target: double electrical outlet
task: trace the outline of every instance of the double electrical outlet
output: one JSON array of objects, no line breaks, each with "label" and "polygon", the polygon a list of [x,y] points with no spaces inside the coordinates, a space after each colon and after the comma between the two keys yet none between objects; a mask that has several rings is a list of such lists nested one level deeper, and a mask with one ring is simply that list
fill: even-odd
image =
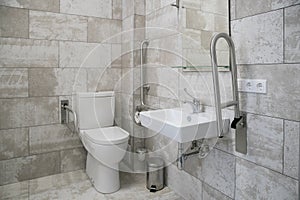
[{"label": "double electrical outlet", "polygon": [[238,79],[238,91],[243,92],[255,93],[259,93],[266,94],[267,92],[267,80],[259,79]]}]

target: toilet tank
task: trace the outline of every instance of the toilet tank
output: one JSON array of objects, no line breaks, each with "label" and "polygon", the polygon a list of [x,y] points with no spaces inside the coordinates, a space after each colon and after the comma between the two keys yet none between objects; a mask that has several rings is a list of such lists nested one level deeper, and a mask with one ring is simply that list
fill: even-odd
[{"label": "toilet tank", "polygon": [[96,128],[113,126],[114,122],[115,106],[115,97],[113,91],[108,91],[106,92],[99,92],[77,93],[75,96],[75,109],[78,116],[78,125],[81,130],[92,129]]}]

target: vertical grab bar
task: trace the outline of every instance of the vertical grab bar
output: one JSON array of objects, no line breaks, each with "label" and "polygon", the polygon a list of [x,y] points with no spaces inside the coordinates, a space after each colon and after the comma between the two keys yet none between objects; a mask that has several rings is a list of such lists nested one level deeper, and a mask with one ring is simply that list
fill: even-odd
[{"label": "vertical grab bar", "polygon": [[[244,153],[248,152],[245,146],[247,137],[246,132],[246,122],[245,116],[241,116],[239,108],[239,102],[237,82],[237,69],[235,51],[234,43],[228,34],[224,33],[218,33],[212,38],[210,46],[211,61],[213,70],[212,71],[213,76],[214,92],[214,97],[216,110],[217,126],[217,132],[219,137],[223,137],[222,128],[223,130],[222,121],[222,114],[221,109],[232,106],[234,106],[234,119],[230,127],[236,129],[237,136],[239,133],[243,133],[243,137],[238,136],[238,138],[243,144],[236,147],[237,151]],[[225,103],[221,104],[220,89],[219,83],[218,68],[216,48],[217,41],[222,37],[228,43],[230,54],[230,67],[232,82],[233,100]]]},{"label": "vertical grab bar", "polygon": [[140,91],[140,96],[141,104],[142,106],[146,106],[144,102],[144,72],[143,67],[144,63],[143,58],[144,58],[143,53],[143,48],[144,44],[149,44],[149,41],[147,40],[143,40],[145,41],[142,41],[140,48],[141,57],[140,58],[140,84],[141,84]]}]

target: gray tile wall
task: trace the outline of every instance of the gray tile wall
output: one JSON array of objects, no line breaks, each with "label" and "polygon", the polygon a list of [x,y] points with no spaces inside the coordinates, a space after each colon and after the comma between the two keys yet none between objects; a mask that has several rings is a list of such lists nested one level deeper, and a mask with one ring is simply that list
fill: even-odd
[{"label": "gray tile wall", "polygon": [[[215,147],[205,159],[194,157],[187,159],[184,171],[178,171],[175,165],[170,165],[177,153],[177,145],[172,143],[169,139],[150,131],[146,132],[146,146],[155,153],[165,158],[168,165],[168,186],[186,199],[272,199],[276,200],[287,199],[298,199],[298,180],[300,105],[299,81],[300,71],[299,50],[300,18],[300,0],[291,0],[285,1],[277,0],[259,1],[231,0],[231,19],[232,37],[235,42],[238,66],[238,77],[249,79],[264,79],[268,80],[267,94],[240,93],[241,103],[241,110],[248,112],[248,152],[246,156],[235,151],[235,142],[234,131],[230,132],[226,137],[216,143]],[[162,66],[163,53],[157,49],[163,48],[161,44],[167,40],[166,33],[162,32],[155,33],[156,39],[150,40],[150,46],[158,50],[149,50],[147,57],[149,69],[147,76],[155,83],[147,98],[148,102],[159,107],[166,108],[180,106],[180,101],[189,98],[184,95],[182,88],[187,87],[208,106],[214,103],[213,97],[211,73],[202,72],[198,73],[177,71],[175,74],[171,69],[165,70],[164,66],[172,66],[174,60],[167,56]],[[154,24],[164,28],[163,20],[159,21],[163,0],[146,1],[146,27],[148,28]],[[230,77],[225,73],[220,73],[220,81],[222,85],[223,100],[231,98]],[[169,48],[176,51],[172,44],[181,45],[173,38]],[[159,88],[158,84],[168,86],[169,92]],[[149,28],[146,33],[147,38],[153,34]],[[178,95],[177,99],[169,93]],[[165,11],[164,15],[173,15]],[[182,45],[191,45],[183,42]],[[188,187],[188,192],[184,189]]]},{"label": "gray tile wall", "polygon": [[85,1],[49,0],[45,1],[35,0],[24,0],[20,1],[0,0],[0,119],[0,185],[4,185],[48,175],[81,169],[85,167],[86,153],[78,136],[71,133],[66,126],[60,124],[60,99],[71,99],[72,93],[79,91],[118,90],[117,83],[121,74],[121,46],[120,35],[122,24],[122,15],[121,0],[93,0]]}]

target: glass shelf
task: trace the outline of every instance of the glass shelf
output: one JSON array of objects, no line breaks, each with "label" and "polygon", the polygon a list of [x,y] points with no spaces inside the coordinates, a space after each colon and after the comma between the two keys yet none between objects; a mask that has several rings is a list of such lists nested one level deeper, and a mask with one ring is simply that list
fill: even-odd
[{"label": "glass shelf", "polygon": [[[212,66],[171,66],[171,68],[178,69],[184,69],[182,70],[186,72],[201,71],[212,71]],[[224,72],[229,71],[230,67],[228,66],[218,66],[220,72],[224,71],[226,71]]]}]

